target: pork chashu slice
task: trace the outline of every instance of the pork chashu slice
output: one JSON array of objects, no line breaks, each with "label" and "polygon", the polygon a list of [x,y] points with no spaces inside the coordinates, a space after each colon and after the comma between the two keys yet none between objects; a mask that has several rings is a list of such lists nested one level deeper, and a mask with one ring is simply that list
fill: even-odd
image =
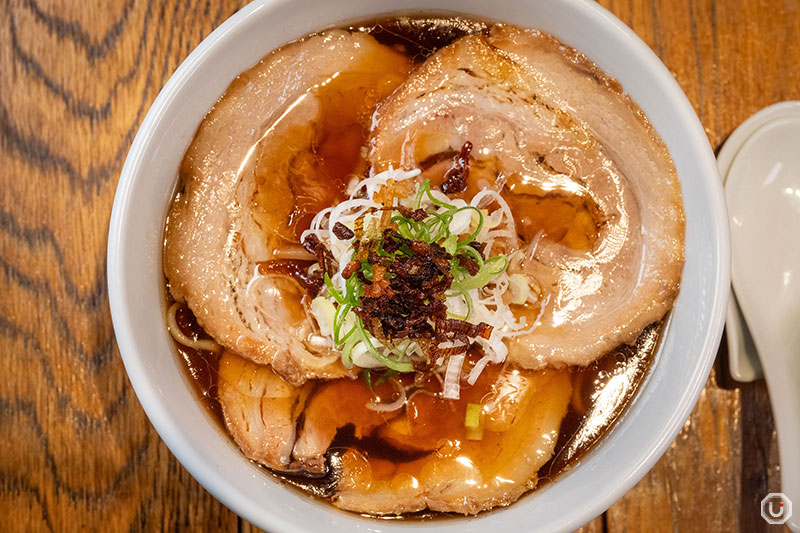
[{"label": "pork chashu slice", "polygon": [[[331,201],[329,184],[318,182],[323,156],[337,164],[359,165],[357,161],[336,161],[342,158],[359,159],[359,128],[367,129],[375,99],[388,95],[403,79],[409,68],[408,59],[363,33],[332,30],[279,48],[236,79],[204,119],[179,168],[182,188],[169,213],[165,241],[164,267],[174,299],[187,302],[203,328],[221,344],[259,364],[268,364],[290,383],[299,384],[310,378],[333,378],[346,373],[332,349],[309,343],[312,325],[301,302],[305,291],[288,276],[256,276],[257,263],[272,259],[277,246],[303,253],[296,239],[302,223]],[[321,155],[315,152],[329,140],[319,138],[319,122],[334,128],[344,113],[356,126],[335,134],[346,137],[356,158],[337,150]],[[351,101],[358,102],[353,107],[342,104]]]},{"label": "pork chashu slice", "polygon": [[295,387],[287,383],[267,366],[256,364],[229,351],[224,351],[219,363],[218,397],[226,425],[238,446],[247,457],[276,470],[285,471],[295,469],[291,455],[295,440],[295,428],[307,397],[313,386],[313,382],[308,382],[302,386]]},{"label": "pork chashu slice", "polygon": [[[552,457],[572,392],[570,373],[566,370],[523,371],[507,366],[500,374],[495,385],[483,399],[484,430],[480,440],[465,439],[463,433],[464,416],[443,422],[450,436],[444,438],[432,437],[440,432],[431,427],[417,428],[418,433],[409,433],[411,413],[424,408],[426,392],[416,392],[406,404],[405,413],[370,413],[357,419],[355,433],[357,437],[371,434],[408,452],[416,450],[432,450],[417,459],[396,457],[397,464],[391,464],[353,449],[344,452],[336,467],[339,475],[332,501],[336,506],[347,510],[378,515],[407,513],[425,510],[472,514],[514,502],[525,492],[537,486],[539,469]],[[294,458],[306,469],[323,459],[335,434],[332,430],[348,416],[338,414],[330,405],[341,381],[325,383],[309,400],[302,423],[298,429]],[[363,399],[354,394],[347,407],[352,411],[363,410]],[[445,400],[433,400],[439,409],[453,417],[453,412]]]},{"label": "pork chashu slice", "polygon": [[[633,342],[645,326],[664,317],[677,296],[683,262],[684,216],[679,182],[668,151],[639,108],[621,90],[616,81],[605,76],[591,61],[543,33],[498,24],[489,34],[464,37],[436,53],[410,77],[379,110],[374,121],[370,158],[376,168],[396,167],[413,168],[458,151],[467,140],[473,143],[469,190],[490,187],[500,190],[515,211],[520,252],[513,255],[510,270],[526,273],[543,291],[544,310],[540,325],[533,333],[516,337],[509,347],[509,359],[527,368],[589,364],[619,344]],[[590,206],[597,234],[585,249],[564,245],[556,236],[525,228],[525,218],[537,218],[536,207],[556,194]]]}]

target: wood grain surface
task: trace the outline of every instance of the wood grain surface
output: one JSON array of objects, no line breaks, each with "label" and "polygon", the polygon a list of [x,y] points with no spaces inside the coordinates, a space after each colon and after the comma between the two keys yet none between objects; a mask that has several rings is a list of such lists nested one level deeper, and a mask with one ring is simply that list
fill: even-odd
[{"label": "wood grain surface", "polygon": [[[238,531],[255,529],[208,495],[175,460],[149,424],[129,385],[115,343],[108,308],[105,271],[107,229],[115,187],[125,156],[143,116],[170,75],[201,39],[244,4],[239,0],[4,0],[0,15],[0,330],[2,377],[0,395],[0,531],[96,530],[111,531]],[[583,531],[767,531],[758,511],[762,496],[780,487],[775,433],[764,382],[744,385],[730,382],[722,353],[695,410],[674,444],[646,478]],[[634,29],[663,59],[691,100],[715,149],[748,116],[773,102],[800,98],[800,1],[604,0],[603,4]]]}]

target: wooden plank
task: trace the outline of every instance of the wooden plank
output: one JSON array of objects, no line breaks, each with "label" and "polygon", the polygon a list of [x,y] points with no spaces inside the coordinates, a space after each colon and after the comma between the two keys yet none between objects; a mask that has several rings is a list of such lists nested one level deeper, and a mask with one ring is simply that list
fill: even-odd
[{"label": "wooden plank", "polygon": [[[768,492],[778,492],[780,484],[776,443],[767,393],[763,382],[745,385],[733,383],[727,372],[727,354],[724,343],[717,364],[690,419],[667,453],[648,475],[607,513],[608,531],[691,531],[702,529],[713,531],[764,531],[768,526],[760,517],[760,501]],[[678,2],[663,0],[648,3],[610,0],[601,3],[613,11],[650,45],[671,71],[691,101],[703,124],[712,146],[717,150],[736,126],[759,109],[778,101],[800,97],[800,72],[786,63],[800,58],[800,2],[722,2],[700,1]],[[775,39],[782,44],[776,50]]]},{"label": "wooden plank", "polygon": [[[125,0],[99,3],[52,0],[8,0],[0,15],[0,289],[0,335],[5,376],[0,399],[0,503],[2,529],[31,531],[72,529],[257,531],[209,496],[174,459],[149,424],[127,381],[114,343],[106,296],[105,255],[107,225],[119,171],[138,125],[166,79],[201,39],[245,2],[241,1]],[[743,386],[728,381],[723,355],[692,416],[674,444],[650,474],[609,511],[581,531],[767,530],[757,508],[761,497],[780,486],[774,430],[764,383]],[[733,0],[715,3],[708,0],[602,0],[603,4],[631,26],[660,56],[689,96],[715,149],[748,115],[773,102],[800,97],[800,1]]]},{"label": "wooden plank", "polygon": [[0,333],[4,374],[0,397],[0,520],[3,530],[33,531],[86,529],[125,530],[238,530],[240,519],[212,498],[184,471],[151,428],[129,385],[115,347],[106,296],[105,255],[107,226],[117,178],[135,131],[167,77],[202,38],[239,7],[240,2],[57,2],[11,1],[0,12],[0,292]]},{"label": "wooden plank", "polygon": [[601,515],[590,522],[578,530],[576,531],[579,533],[603,533],[606,531],[605,516]]}]

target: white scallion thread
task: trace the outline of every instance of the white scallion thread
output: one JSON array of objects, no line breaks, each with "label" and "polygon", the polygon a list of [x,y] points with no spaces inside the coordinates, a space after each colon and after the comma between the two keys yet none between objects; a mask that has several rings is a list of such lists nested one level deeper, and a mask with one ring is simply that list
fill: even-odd
[{"label": "white scallion thread", "polygon": [[[330,249],[339,264],[339,271],[330,276],[333,289],[344,293],[346,289],[342,271],[353,258],[353,239],[339,239],[331,230],[338,222],[354,231],[357,219],[364,217],[362,228],[366,229],[383,213],[369,211],[383,207],[374,200],[374,194],[390,180],[398,182],[419,176],[420,170],[407,171],[390,169],[348,186],[349,198],[335,207],[325,209],[316,216],[302,238],[313,234]],[[485,322],[493,327],[489,339],[475,339],[486,354],[467,376],[471,384],[475,382],[488,363],[503,363],[508,353],[506,342],[509,338],[532,331],[537,324],[528,327],[524,318],[517,319],[503,299],[504,293],[510,289],[509,276],[504,271],[482,289],[472,289],[449,298],[448,304],[453,304],[455,313],[459,317],[470,314],[464,318],[471,323]],[[493,247],[498,246],[501,254],[519,246],[514,220],[508,204],[496,190],[485,190],[478,193],[468,205],[464,200],[451,199],[439,191],[429,190],[430,196],[457,209],[470,206],[482,211],[484,223],[473,239],[486,245],[483,253],[488,257]],[[444,396],[456,399],[460,394],[460,375],[466,355],[460,354],[436,363],[445,365]],[[470,220],[474,212],[458,213],[447,228],[462,239],[475,228]],[[408,198],[395,199],[394,204],[416,209],[416,197],[421,200],[423,210],[440,211],[444,208],[431,200],[429,196],[416,194]],[[410,361],[423,357],[418,346],[411,345],[404,351],[401,360]],[[370,342],[383,356],[394,357],[391,351],[369,335]],[[364,346],[355,352],[356,358],[369,355]],[[367,360],[356,366],[380,367]],[[323,287],[319,297],[329,298],[329,290]],[[536,303],[535,294],[530,303]],[[466,297],[471,303],[469,310]]]},{"label": "white scallion thread", "polygon": [[443,397],[447,399],[460,399],[460,383],[461,371],[465,357],[464,354],[457,354],[449,357],[447,368],[445,374],[443,389]]},{"label": "white scallion thread", "polygon": [[405,389],[399,381],[395,377],[388,380],[395,388],[398,392],[398,396],[394,401],[386,403],[382,402],[377,402],[373,400],[367,403],[367,408],[379,412],[390,412],[401,408],[405,403],[407,398]]}]

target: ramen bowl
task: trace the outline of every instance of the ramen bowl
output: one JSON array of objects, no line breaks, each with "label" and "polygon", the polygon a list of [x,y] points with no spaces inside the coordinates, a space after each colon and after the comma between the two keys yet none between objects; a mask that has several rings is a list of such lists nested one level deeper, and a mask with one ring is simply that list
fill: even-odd
[{"label": "ramen bowl", "polygon": [[[242,517],[270,532],[329,531],[405,531],[410,529],[484,531],[488,528],[517,531],[573,530],[603,512],[644,476],[669,446],[691,412],[707,378],[720,340],[729,283],[729,255],[727,217],[714,157],[700,123],[685,95],[662,63],[631,30],[597,4],[574,0],[499,0],[489,3],[476,0],[347,0],[328,2],[308,0],[257,0],[222,24],[191,53],[161,91],[138,131],[121,174],[110,225],[108,257],[109,297],[117,340],[128,376],[148,417],[173,454],[209,492]],[[162,257],[164,219],[175,190],[179,164],[203,117],[235,77],[278,46],[317,30],[390,15],[427,13],[465,15],[542,29],[586,55],[608,74],[616,78],[645,113],[669,149],[681,182],[686,219],[685,259],[681,288],[648,376],[627,410],[601,442],[559,477],[510,506],[471,517],[436,520],[382,520],[346,513],[282,484],[245,457],[199,401],[162,320],[165,303]]]}]

